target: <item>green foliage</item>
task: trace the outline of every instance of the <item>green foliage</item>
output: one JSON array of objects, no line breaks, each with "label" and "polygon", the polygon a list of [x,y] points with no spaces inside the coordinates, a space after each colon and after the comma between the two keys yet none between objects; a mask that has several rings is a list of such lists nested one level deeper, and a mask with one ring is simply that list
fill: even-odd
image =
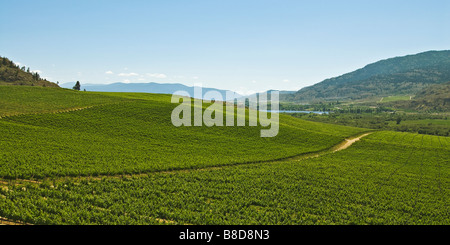
[{"label": "green foliage", "polygon": [[303,225],[320,224],[332,224],[411,225],[424,224],[428,225],[449,224],[448,207],[450,200],[448,189],[450,182],[450,170],[447,160],[450,153],[450,142],[448,138],[395,132],[378,132],[363,139],[347,150],[298,162],[292,161],[230,166],[218,169],[156,173],[143,177],[81,181],[71,180],[44,187],[30,186],[26,187],[9,185],[8,190],[2,189],[0,193],[4,198],[0,199],[0,215],[38,224],[200,224],[204,225],[243,224],[299,224]]},{"label": "green foliage", "polygon": [[[51,88],[0,86],[0,112],[24,115],[8,116],[0,119],[0,193],[0,217],[37,224],[184,224],[219,225],[230,224],[450,224],[448,212],[450,177],[448,158],[450,154],[450,139],[445,137],[393,132],[375,132],[345,150],[303,160],[287,160],[286,157],[330,148],[349,136],[360,133],[363,129],[300,120],[286,115],[280,115],[280,134],[274,138],[260,138],[260,127],[175,127],[171,125],[170,113],[176,105],[170,103],[170,95],[127,93],[81,93],[77,91]],[[16,181],[15,178],[38,179],[39,183]],[[126,177],[119,174],[138,174],[144,172],[148,174]],[[401,126],[409,122],[402,114]]]},{"label": "green foliage", "polygon": [[[271,160],[293,156],[307,152],[323,150],[336,144],[351,135],[364,131],[364,129],[328,125],[300,120],[284,115],[280,115],[280,132],[276,138],[260,138],[261,127],[174,127],[171,122],[171,111],[178,105],[170,103],[170,95],[104,93],[81,93],[74,91],[58,89],[48,89],[48,95],[45,88],[26,88],[26,92],[16,88],[9,91],[9,96],[14,97],[21,102],[20,96],[32,98],[36,92],[38,98],[46,97],[42,106],[49,105],[56,109],[61,101],[65,101],[61,106],[70,107],[79,100],[85,106],[91,104],[98,106],[62,113],[27,114],[7,117],[0,120],[0,133],[3,137],[0,143],[0,176],[4,178],[40,178],[58,176],[72,176],[107,175],[127,173],[136,173],[177,169],[195,168]],[[19,110],[28,111],[27,107]]]},{"label": "green foliage", "polygon": [[107,96],[100,93],[80,93],[72,90],[57,88],[45,88],[34,86],[35,87],[21,86],[0,86],[0,117],[11,115],[23,114],[48,113],[68,110],[69,109],[80,108],[97,105],[114,103],[129,100],[125,98]]}]

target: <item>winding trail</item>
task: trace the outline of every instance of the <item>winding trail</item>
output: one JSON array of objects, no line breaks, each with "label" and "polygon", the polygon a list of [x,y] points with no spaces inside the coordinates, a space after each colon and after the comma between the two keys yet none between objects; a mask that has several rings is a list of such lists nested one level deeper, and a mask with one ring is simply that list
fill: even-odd
[{"label": "winding trail", "polygon": [[0,225],[33,225],[33,224],[21,222],[19,221],[15,221],[7,218],[1,217],[0,218]]},{"label": "winding trail", "polygon": [[[312,158],[314,158],[330,154],[344,150],[348,148],[354,144],[354,143],[371,134],[375,132],[372,131],[371,132],[367,132],[359,135],[358,136],[354,136],[346,139],[340,143],[330,148],[316,152],[302,154],[298,156],[290,157],[292,158],[283,159],[283,160],[287,160],[300,161]],[[282,160],[276,160],[272,162],[280,161]]]},{"label": "winding trail", "polygon": [[360,140],[360,139],[369,135],[373,133],[374,132],[371,132],[358,136],[354,138],[347,139],[343,142],[336,146],[335,147],[333,150],[333,152],[335,152],[343,150],[348,148],[356,142]]}]

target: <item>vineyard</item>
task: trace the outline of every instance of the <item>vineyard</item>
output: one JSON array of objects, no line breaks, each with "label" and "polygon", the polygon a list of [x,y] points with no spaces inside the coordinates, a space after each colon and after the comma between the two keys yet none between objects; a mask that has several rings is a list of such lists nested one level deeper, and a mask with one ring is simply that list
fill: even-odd
[{"label": "vineyard", "polygon": [[45,113],[51,113],[78,108],[82,108],[90,106],[126,101],[128,99],[121,97],[106,96],[99,93],[80,93],[72,90],[56,88],[51,88],[19,86],[0,86],[0,118],[7,116],[26,114]]},{"label": "vineyard", "polygon": [[[260,138],[260,127],[203,127],[177,128],[171,125],[170,112],[177,105],[171,104],[169,95],[101,93],[78,93],[61,89],[29,88],[25,91],[15,88],[7,95],[16,99],[6,102],[1,99],[0,110],[5,115],[0,122],[0,216],[6,220],[32,224],[303,224],[449,224],[450,140],[444,137],[382,131],[364,134],[369,130],[305,121],[284,115],[280,115],[280,134],[274,138]],[[332,150],[352,136],[365,134],[361,139],[339,151]],[[20,101],[24,95],[41,99],[37,107]],[[68,100],[58,105],[55,97],[64,97]],[[7,93],[8,89],[0,86],[0,94]],[[13,103],[22,104],[15,112]],[[301,157],[314,153],[314,157]]]},{"label": "vineyard", "polygon": [[4,179],[42,179],[48,177],[130,174],[138,174],[142,172],[194,168],[270,160],[284,158],[308,152],[326,149],[340,142],[346,137],[364,131],[360,129],[338,126],[326,126],[322,124],[306,122],[289,117],[282,117],[279,137],[269,139],[259,137],[261,127],[174,127],[171,122],[170,113],[176,105],[170,103],[170,95],[152,95],[146,98],[94,106],[81,110],[75,110],[63,113],[48,113],[28,114],[6,117],[0,120],[0,133],[3,137],[0,142],[0,154],[2,158],[0,165],[0,177]]}]

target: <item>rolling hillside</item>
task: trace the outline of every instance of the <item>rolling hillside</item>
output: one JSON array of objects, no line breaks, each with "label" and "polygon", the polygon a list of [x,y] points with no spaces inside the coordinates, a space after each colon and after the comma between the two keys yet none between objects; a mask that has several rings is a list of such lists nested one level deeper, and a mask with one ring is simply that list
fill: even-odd
[{"label": "rolling hillside", "polygon": [[[196,224],[201,225],[244,224],[448,224],[448,190],[450,175],[448,164],[450,141],[445,137],[389,132],[368,132],[364,129],[304,121],[285,115],[280,115],[280,134],[273,138],[260,138],[260,127],[173,127],[170,120],[171,111],[177,105],[170,103],[170,95],[135,93],[104,93],[72,91],[67,89],[14,86],[0,86],[0,135],[0,223],[17,224],[25,223],[34,224]],[[38,107],[33,105],[32,100],[36,100]],[[8,103],[7,110],[2,106]]]},{"label": "rolling hillside", "polygon": [[[279,159],[307,152],[322,150],[338,143],[348,136],[364,131],[363,129],[340,126],[334,126],[298,120],[289,116],[281,115],[279,136],[269,139],[260,137],[261,127],[174,127],[171,122],[171,112],[178,105],[170,103],[171,95],[83,92],[60,89],[29,87],[25,88],[17,87],[0,86],[0,105],[7,105],[8,108],[0,107],[0,111],[4,116],[0,121],[0,134],[4,136],[0,142],[0,178],[40,178],[56,176],[103,175],[126,173],[136,173],[186,168],[194,168]],[[31,103],[24,103],[34,98],[37,102],[38,107]],[[18,108],[15,113],[12,108]]]},{"label": "rolling hillside", "polygon": [[360,99],[368,98],[376,96],[381,97],[393,95],[404,95],[415,94],[430,85],[434,84],[438,84],[450,81],[450,51],[430,51],[428,52],[383,60],[369,65],[363,68],[341,76],[325,80],[317,84],[302,89],[295,94],[283,96],[284,100],[289,101],[299,101],[307,102],[323,100],[337,100]]}]

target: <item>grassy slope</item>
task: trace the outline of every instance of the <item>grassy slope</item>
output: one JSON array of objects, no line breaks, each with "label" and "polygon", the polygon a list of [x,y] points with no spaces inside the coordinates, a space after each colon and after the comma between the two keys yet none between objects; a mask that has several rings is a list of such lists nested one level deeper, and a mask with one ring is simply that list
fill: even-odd
[{"label": "grassy slope", "polygon": [[450,177],[450,167],[447,160],[450,153],[450,143],[449,138],[396,132],[377,132],[344,151],[300,162],[293,161],[235,166],[191,172],[157,173],[141,178],[110,179],[76,182],[69,181],[50,187],[51,183],[24,188],[10,186],[14,191],[1,190],[0,194],[6,197],[1,203],[0,215],[34,223],[51,224],[157,224],[164,221],[186,224],[450,224],[448,212]]},{"label": "grassy slope", "polygon": [[11,115],[38,113],[45,113],[75,108],[112,103],[128,100],[126,98],[106,96],[101,94],[91,93],[85,93],[67,89],[43,87],[13,86],[0,86],[0,117]]},{"label": "grassy slope", "polygon": [[381,102],[385,103],[395,101],[399,101],[410,100],[411,98],[411,96],[407,95],[401,95],[397,96],[393,96],[383,97],[383,100]]},{"label": "grassy slope", "polygon": [[[0,176],[4,178],[40,178],[56,176],[105,175],[206,167],[277,159],[331,147],[349,136],[364,131],[361,129],[309,122],[282,115],[280,121],[280,134],[274,138],[260,138],[260,127],[174,127],[170,120],[171,111],[176,105],[170,103],[170,95],[163,95],[120,93],[88,93],[59,89],[42,88],[0,87],[0,112],[7,114],[27,114],[7,117],[0,120],[0,134],[4,137],[0,138]],[[84,110],[61,113],[44,113],[86,106],[95,106]]]}]

